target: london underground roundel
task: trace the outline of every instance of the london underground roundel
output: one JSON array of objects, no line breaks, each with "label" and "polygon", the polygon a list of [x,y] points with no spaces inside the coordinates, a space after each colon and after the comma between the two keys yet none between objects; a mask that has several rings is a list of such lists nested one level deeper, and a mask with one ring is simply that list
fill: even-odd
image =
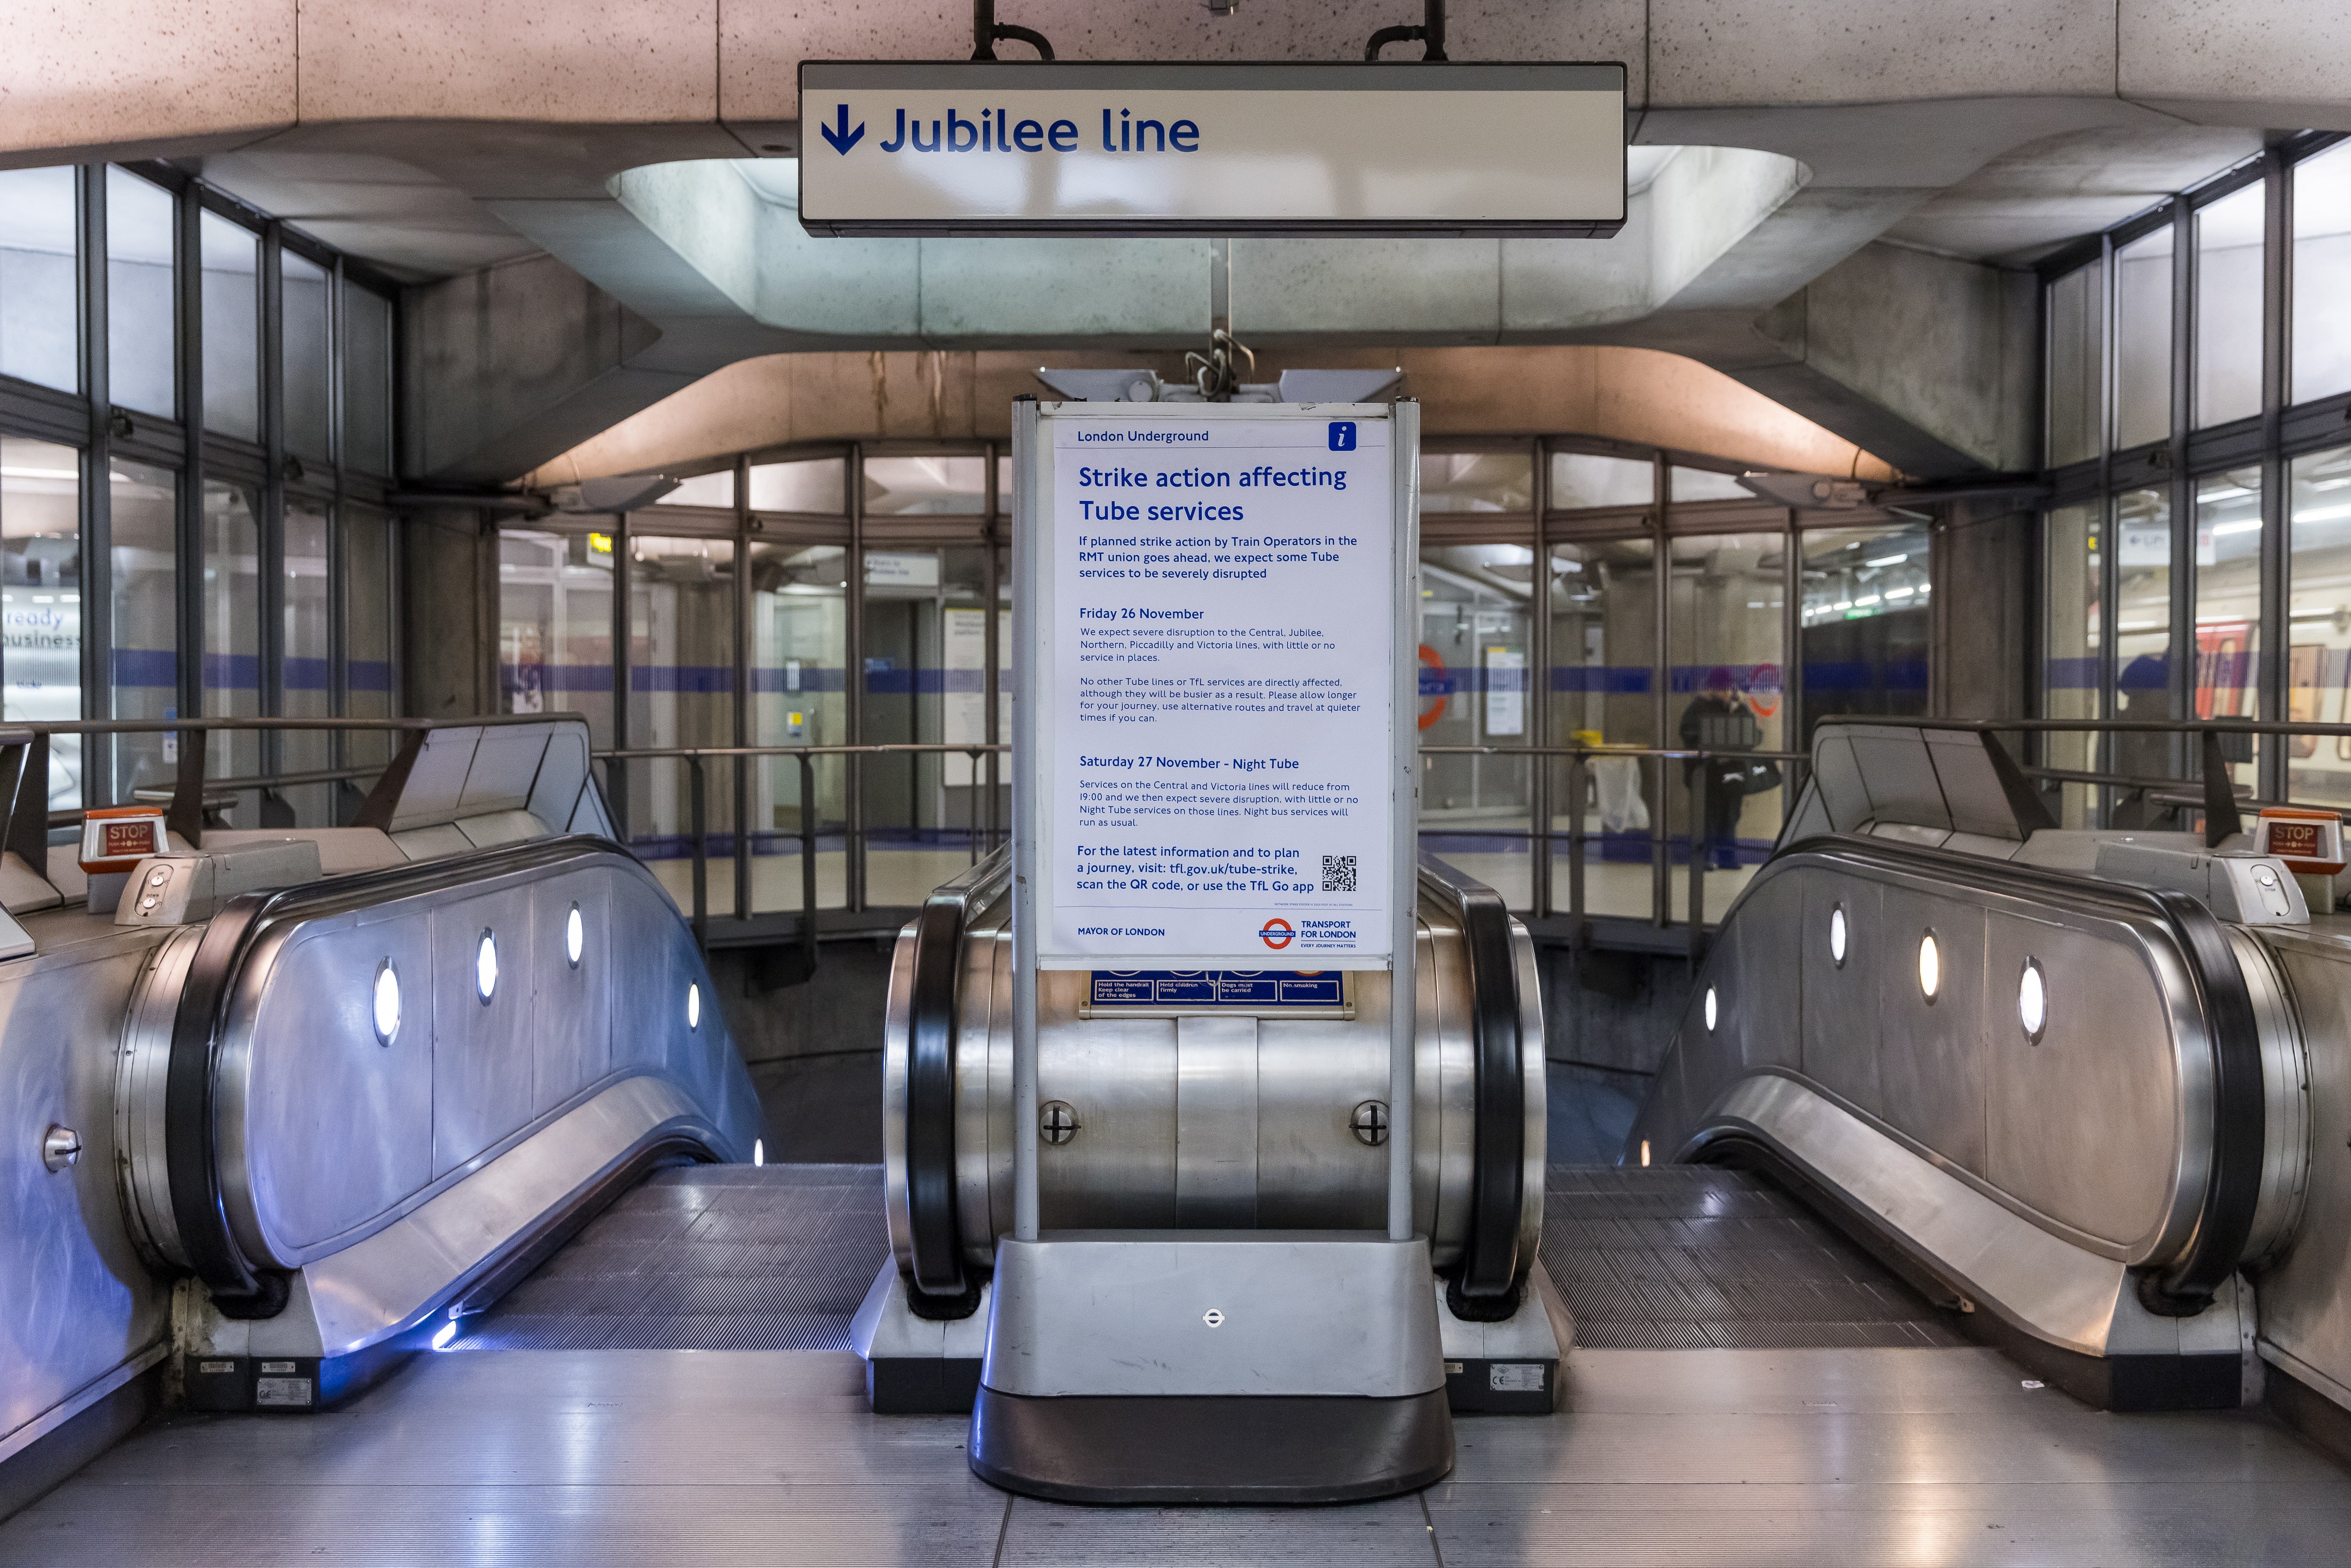
[{"label": "london underground roundel", "polygon": [[1285,920],[1276,917],[1268,921],[1260,930],[1260,936],[1268,947],[1278,950],[1287,946],[1294,937],[1293,927]]}]

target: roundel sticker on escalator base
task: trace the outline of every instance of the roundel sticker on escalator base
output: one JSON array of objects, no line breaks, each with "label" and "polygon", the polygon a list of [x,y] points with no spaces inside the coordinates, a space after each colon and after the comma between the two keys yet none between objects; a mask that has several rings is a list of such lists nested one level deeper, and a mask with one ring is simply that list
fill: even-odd
[{"label": "roundel sticker on escalator base", "polygon": [[1268,948],[1278,950],[1288,946],[1294,937],[1294,930],[1288,921],[1276,917],[1267,921],[1259,934]]}]

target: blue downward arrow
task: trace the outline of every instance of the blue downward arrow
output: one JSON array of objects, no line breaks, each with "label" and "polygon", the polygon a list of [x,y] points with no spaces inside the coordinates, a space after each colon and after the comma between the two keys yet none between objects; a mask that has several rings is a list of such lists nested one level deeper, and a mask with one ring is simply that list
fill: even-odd
[{"label": "blue downward arrow", "polygon": [[862,121],[852,132],[849,124],[849,111],[846,104],[839,104],[837,111],[837,127],[820,122],[819,129],[821,135],[839,153],[844,155],[865,135],[865,126]]}]

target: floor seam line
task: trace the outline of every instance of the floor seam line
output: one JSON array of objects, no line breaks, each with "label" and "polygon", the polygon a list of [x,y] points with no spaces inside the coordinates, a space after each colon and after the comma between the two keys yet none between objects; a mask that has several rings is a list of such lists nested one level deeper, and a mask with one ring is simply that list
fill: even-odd
[{"label": "floor seam line", "polygon": [[1014,1501],[1013,1494],[1006,1493],[1003,1513],[999,1524],[999,1532],[995,1552],[991,1560],[991,1568],[1002,1568],[1004,1554],[1008,1537],[1008,1525]]}]

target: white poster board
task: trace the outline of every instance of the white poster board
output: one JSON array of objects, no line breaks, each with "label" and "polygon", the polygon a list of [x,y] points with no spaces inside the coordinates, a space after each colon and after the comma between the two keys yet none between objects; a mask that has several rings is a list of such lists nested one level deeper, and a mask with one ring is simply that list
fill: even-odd
[{"label": "white poster board", "polygon": [[1014,660],[1023,699],[1034,703],[1033,755],[1015,766],[1032,854],[1036,962],[1040,968],[1312,970],[1387,967],[1396,912],[1414,884],[1396,851],[1399,781],[1396,702],[1398,572],[1411,572],[1389,405],[1194,405],[1110,402],[1042,404],[1023,481],[1028,646]]}]

